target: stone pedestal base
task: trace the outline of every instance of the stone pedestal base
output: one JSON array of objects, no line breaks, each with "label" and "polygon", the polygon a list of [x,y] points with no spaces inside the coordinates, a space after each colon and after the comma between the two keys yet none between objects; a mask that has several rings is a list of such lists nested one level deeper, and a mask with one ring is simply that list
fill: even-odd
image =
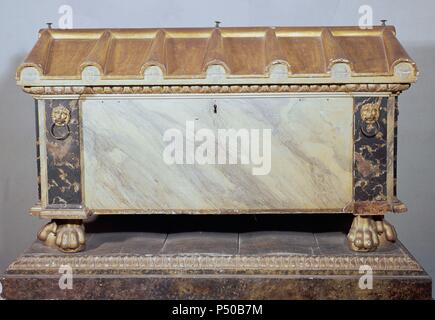
[{"label": "stone pedestal base", "polygon": [[36,241],[29,250],[11,264],[1,279],[3,290],[2,296],[7,299],[431,299],[431,279],[415,259],[411,256],[400,242],[382,244],[376,252],[356,253],[348,249],[345,232],[266,231],[228,232],[143,232],[131,231],[113,232],[88,230],[87,249],[79,253],[64,253],[51,249]]}]

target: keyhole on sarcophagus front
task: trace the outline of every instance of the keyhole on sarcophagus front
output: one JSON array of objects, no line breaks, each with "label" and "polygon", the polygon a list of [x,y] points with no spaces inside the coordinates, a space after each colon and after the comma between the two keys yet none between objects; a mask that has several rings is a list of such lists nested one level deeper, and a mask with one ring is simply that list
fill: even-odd
[{"label": "keyhole on sarcophagus front", "polygon": [[214,104],[213,107],[213,111],[216,115],[217,113],[217,108],[218,108],[217,104]]}]

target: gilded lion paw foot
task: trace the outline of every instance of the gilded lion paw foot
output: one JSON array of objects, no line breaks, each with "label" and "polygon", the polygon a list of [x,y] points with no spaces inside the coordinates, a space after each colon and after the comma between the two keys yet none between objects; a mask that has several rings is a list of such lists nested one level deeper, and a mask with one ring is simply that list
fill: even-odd
[{"label": "gilded lion paw foot", "polygon": [[350,230],[347,237],[350,245],[351,249],[355,251],[362,251],[364,252],[376,250],[379,244],[379,240],[377,222],[371,217],[361,216],[357,215],[359,216],[355,216]]},{"label": "gilded lion paw foot", "polygon": [[85,236],[84,227],[81,222],[73,223],[67,222],[61,223],[54,221],[44,226],[40,231],[38,235],[38,239],[45,242],[44,243],[48,246],[56,248],[64,252],[77,252],[83,250],[85,246]]},{"label": "gilded lion paw foot", "polygon": [[378,233],[378,234],[383,237],[380,239],[384,239],[391,242],[395,242],[397,239],[397,234],[394,227],[389,223],[382,218],[381,220],[376,221],[376,225]]}]

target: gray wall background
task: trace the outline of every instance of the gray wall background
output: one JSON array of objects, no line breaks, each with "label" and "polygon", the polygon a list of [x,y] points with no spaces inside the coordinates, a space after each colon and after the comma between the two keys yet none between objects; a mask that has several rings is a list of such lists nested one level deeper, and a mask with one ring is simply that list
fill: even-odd
[{"label": "gray wall background", "polygon": [[44,28],[46,22],[53,22],[57,28],[59,18],[58,9],[63,4],[71,5],[74,11],[74,28],[120,27],[209,27],[214,25],[213,20],[222,20],[222,26],[288,25],[292,26],[323,25],[357,25],[359,17],[358,8],[364,4],[372,5],[375,25],[380,19],[388,19],[388,23],[396,26],[398,37],[418,65],[420,72],[419,80],[411,89],[400,96],[399,144],[398,161],[398,197],[408,205],[409,211],[406,215],[389,215],[389,219],[396,227],[400,239],[433,277],[435,276],[435,214],[433,206],[435,199],[435,110],[433,104],[435,89],[435,2],[428,0],[363,0],[308,0],[290,1],[268,0],[221,0],[217,1],[191,0],[176,1],[172,0],[107,0],[103,1],[57,0],[36,1],[26,0],[1,0],[0,5],[0,270],[2,270],[34,240],[37,231],[44,222],[28,215],[27,211],[36,201],[35,135],[33,102],[30,96],[22,92],[15,84],[15,69],[36,42],[38,29]]}]

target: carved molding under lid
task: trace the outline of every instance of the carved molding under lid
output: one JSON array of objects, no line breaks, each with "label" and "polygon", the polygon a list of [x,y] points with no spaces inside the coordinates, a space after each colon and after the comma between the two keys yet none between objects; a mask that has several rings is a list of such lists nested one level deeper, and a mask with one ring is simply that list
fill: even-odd
[{"label": "carved molding under lid", "polygon": [[388,92],[397,93],[408,89],[410,84],[333,84],[331,85],[240,85],[188,86],[76,86],[62,86],[30,87],[24,87],[23,90],[27,93],[35,95],[70,95],[93,94],[169,94],[192,93],[268,93],[279,92],[283,93],[304,92],[382,92]]}]

